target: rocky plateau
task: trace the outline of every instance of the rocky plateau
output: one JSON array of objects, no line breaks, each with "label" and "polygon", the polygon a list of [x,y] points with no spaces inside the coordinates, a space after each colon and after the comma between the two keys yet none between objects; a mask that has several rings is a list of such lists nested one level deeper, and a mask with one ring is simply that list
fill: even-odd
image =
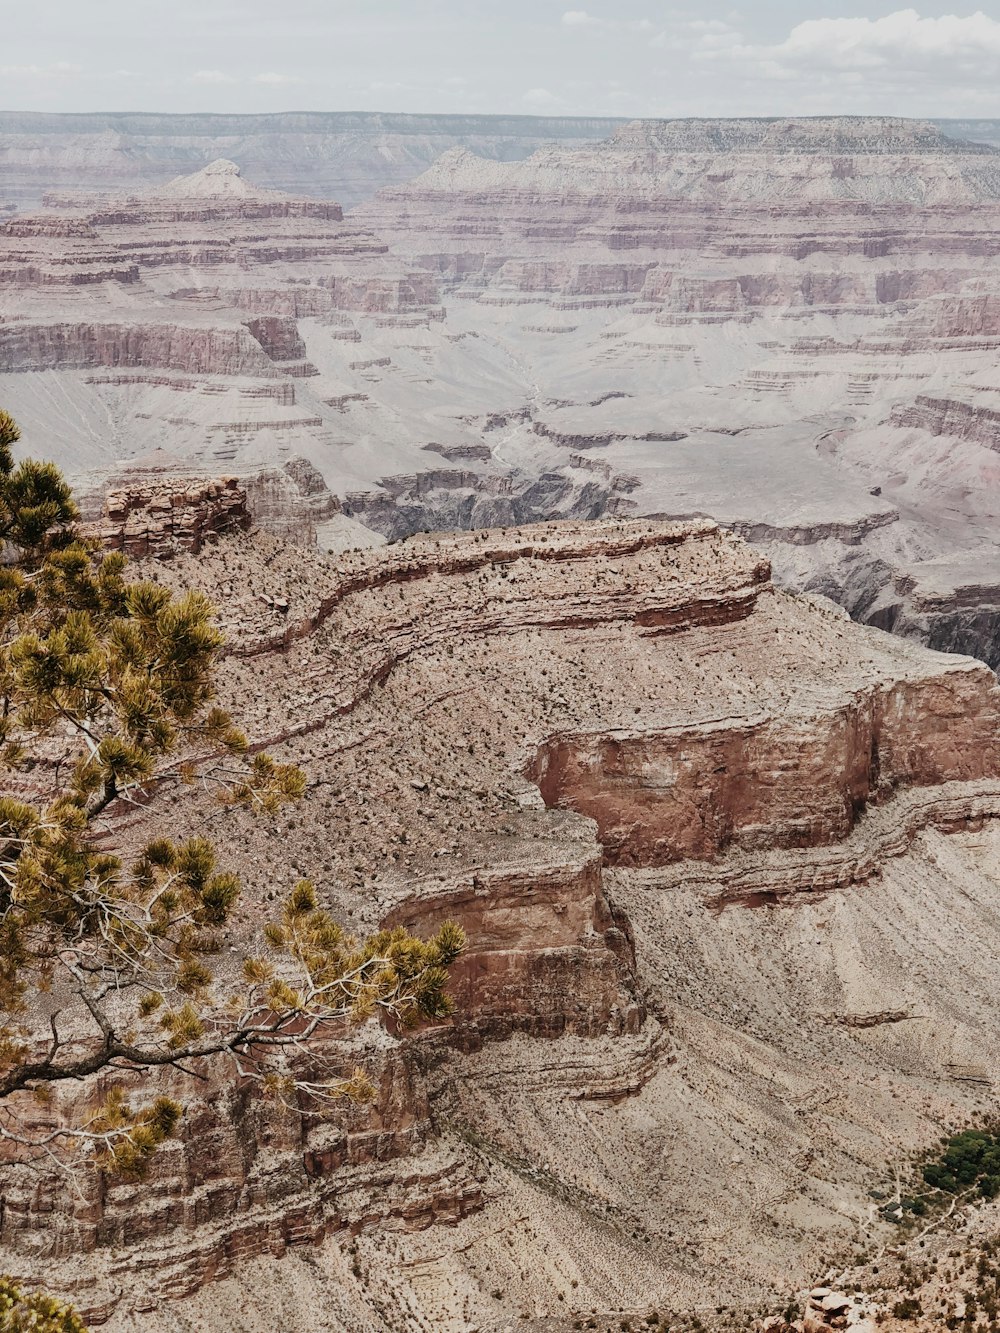
[{"label": "rocky plateau", "polygon": [[584,142],[605,138],[620,122],[608,118],[354,113],[304,113],[247,115],[69,114],[0,112],[0,174],[4,196],[0,201],[26,210],[37,208],[47,193],[80,190],[115,195],[124,188],[147,189],[196,171],[220,157],[237,158],[257,185],[323,198],[335,197],[347,207],[366,199],[384,185],[399,183],[420,173],[445,151],[458,145],[499,160],[517,159],[555,141]]}]

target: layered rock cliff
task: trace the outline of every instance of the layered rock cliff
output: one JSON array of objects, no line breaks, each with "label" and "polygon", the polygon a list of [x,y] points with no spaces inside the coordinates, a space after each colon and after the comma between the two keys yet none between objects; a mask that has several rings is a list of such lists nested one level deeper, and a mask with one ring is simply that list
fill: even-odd
[{"label": "layered rock cliff", "polygon": [[244,491],[233,478],[207,482],[190,479],[187,483],[174,476],[153,480],[146,478],[130,487],[110,493],[105,500],[101,518],[84,530],[108,549],[122,552],[131,558],[144,557],[167,559],[182,551],[198,555],[207,541],[237,529],[246,530],[252,525]]},{"label": "layered rock cliff", "polygon": [[[854,1246],[867,1233],[866,1192],[892,1161],[973,1108],[978,1092],[948,1071],[974,1061],[989,1079],[1000,1073],[994,990],[987,983],[998,928],[985,910],[1000,875],[1000,687],[987,667],[854,625],[836,608],[776,590],[766,559],[710,522],[605,521],[423,537],[325,560],[236,525],[194,554],[161,512],[174,557],[149,566],[170,587],[200,586],[213,597],[231,642],[220,683],[257,744],[306,767],[310,786],[301,807],[260,824],[239,811],[215,812],[216,836],[245,875],[245,896],[230,939],[255,931],[288,878],[313,877],[335,916],[356,931],[402,921],[420,934],[457,919],[470,939],[454,979],[456,1021],[403,1039],[370,1026],[336,1037],[345,1064],[365,1062],[380,1090],[376,1106],[319,1123],[260,1101],[252,1089],[168,1076],[189,1107],[181,1139],[165,1151],[145,1189],[102,1179],[76,1198],[60,1176],[6,1170],[0,1228],[2,1266],[70,1294],[109,1330],[262,1329],[279,1317],[286,1329],[372,1330],[567,1329],[593,1312],[608,1320],[700,1305],[758,1305],[814,1272],[819,1254]],[[145,808],[120,812],[123,837],[182,830],[166,789]],[[948,961],[964,938],[962,970]]]},{"label": "layered rock cliff", "polygon": [[781,583],[834,597],[855,616],[972,650],[997,666],[995,600],[941,602],[935,629],[894,591],[928,563],[978,566],[984,589],[1000,585],[995,536],[1000,468],[991,436],[1000,323],[993,261],[1000,210],[1000,156],[987,144],[955,141],[929,123],[882,118],[632,123],[599,144],[556,143],[510,163],[451,148],[420,178],[387,190],[341,221],[337,206],[253,187],[227,160],[150,191],[12,218],[0,238],[0,264],[11,293],[0,327],[0,396],[24,425],[26,446],[83,473],[158,446],[190,460],[189,467],[247,475],[302,457],[318,471],[346,518],[391,539],[436,527],[512,524],[559,516],[711,516],[765,546]]},{"label": "layered rock cliff", "polygon": [[[441,315],[435,278],[388,255],[384,242],[343,217],[339,204],[285,195],[249,184],[232,161],[221,160],[147,194],[78,202],[74,210],[16,217],[0,227],[0,269],[10,294],[0,321],[0,381],[5,403],[18,413],[33,448],[56,457],[71,470],[92,471],[160,448],[186,460],[193,471],[225,465],[246,476],[300,457],[341,481],[370,479],[344,463],[343,411],[337,406],[338,358],[363,370],[363,355],[343,345],[357,315],[425,329]],[[316,365],[306,338],[309,324],[319,331]],[[57,402],[74,404],[67,414]]]},{"label": "layered rock cliff", "polygon": [[44,194],[54,191],[100,191],[116,195],[122,188],[149,188],[180,174],[192,173],[221,156],[237,156],[257,184],[301,195],[340,199],[350,206],[373,195],[379,188],[416,176],[446,150],[457,145],[500,160],[518,159],[553,141],[588,142],[606,137],[620,122],[602,117],[483,116],[358,113],[311,113],[256,115],[77,114],[0,112],[0,162],[5,198],[24,209],[37,207]]}]

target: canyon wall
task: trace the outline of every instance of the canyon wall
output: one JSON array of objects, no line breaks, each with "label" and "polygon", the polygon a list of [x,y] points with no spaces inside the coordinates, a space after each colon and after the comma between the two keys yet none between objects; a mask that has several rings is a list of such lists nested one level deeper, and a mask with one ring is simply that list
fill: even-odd
[{"label": "canyon wall", "polygon": [[[986,666],[857,626],[831,605],[778,591],[760,554],[708,521],[608,520],[423,537],[327,559],[245,526],[242,491],[223,481],[196,498],[234,515],[197,549],[174,515],[194,503],[189,483],[171,507],[167,468],[150,494],[121,487],[108,512],[145,511],[150,568],[170,588],[200,587],[218,605],[228,638],[219,701],[236,709],[252,743],[307,769],[308,793],[297,808],[258,821],[239,809],[218,813],[207,793],[111,812],[125,841],[179,833],[215,808],[216,838],[245,882],[224,946],[249,943],[291,880],[308,875],[335,917],[354,932],[402,923],[422,935],[453,919],[468,932],[468,949],[454,970],[455,1020],[402,1037],[370,1024],[330,1035],[314,1058],[370,1070],[378,1100],[319,1121],[216,1068],[207,1083],[172,1070],[161,1085],[188,1105],[183,1127],[141,1187],[101,1177],[76,1196],[59,1172],[5,1167],[0,1232],[3,1268],[74,1297],[96,1327],[257,1330],[280,1308],[290,1333],[314,1329],[317,1309],[334,1330],[503,1328],[522,1315],[567,1330],[590,1309],[618,1318],[650,1306],[768,1300],[769,1283],[810,1272],[819,1248],[856,1243],[852,1211],[891,1156],[935,1135],[978,1094],[946,1072],[972,1046],[988,1077],[1000,1072],[991,989],[979,983],[993,928],[984,917],[958,977],[939,964],[925,936],[959,934],[1000,875],[1000,687]],[[915,1016],[914,1045],[862,1036],[899,1010]]]},{"label": "canyon wall", "polygon": [[[854,615],[943,646],[954,644],[998,666],[995,531],[1000,470],[992,429],[1000,398],[995,369],[1000,323],[993,261],[1000,233],[1000,156],[988,142],[962,142],[923,122],[866,117],[629,123],[598,144],[563,138],[513,162],[452,146],[420,177],[391,186],[342,217],[336,204],[259,188],[226,159],[151,189],[88,198],[55,192],[45,212],[15,214],[0,233],[0,264],[9,292],[0,321],[0,397],[22,423],[25,450],[53,455],[78,478],[158,448],[183,458],[187,469],[249,477],[301,457],[320,474],[338,509],[335,542],[395,539],[423,530],[606,516],[712,517],[765,546],[781,584],[834,597]],[[897,590],[930,577],[937,592],[931,619]],[[979,567],[982,599],[970,604],[969,566]]]},{"label": "canyon wall", "polygon": [[[540,475],[580,476],[562,450],[600,457],[605,483],[592,513],[709,514],[766,545],[781,581],[835,597],[856,616],[878,615],[892,580],[917,575],[914,561],[934,560],[937,582],[979,560],[994,585],[998,473],[991,434],[997,325],[991,261],[999,221],[1000,161],[989,143],[950,140],[934,124],[874,118],[800,120],[634,122],[597,147],[544,149],[522,163],[498,164],[455,149],[417,180],[383,192],[354,213],[401,253],[438,275],[449,315],[468,335],[499,344],[531,383],[521,412],[497,412],[485,422],[493,459],[514,475],[514,496]],[[965,630],[940,630],[997,665],[994,601],[968,607],[955,591],[950,614]],[[392,535],[417,519],[411,506],[395,527],[385,505],[356,511]],[[440,492],[424,505],[424,527],[457,511]],[[907,632],[925,632],[911,616]]]},{"label": "canyon wall", "polygon": [[120,192],[123,187],[144,189],[196,170],[222,156],[237,156],[257,184],[294,193],[341,200],[350,207],[385,186],[415,176],[447,149],[459,145],[501,160],[520,158],[552,141],[586,142],[604,138],[619,123],[610,118],[319,113],[256,115],[61,114],[0,112],[0,171],[4,184],[2,202],[35,209],[45,193],[58,190]]}]

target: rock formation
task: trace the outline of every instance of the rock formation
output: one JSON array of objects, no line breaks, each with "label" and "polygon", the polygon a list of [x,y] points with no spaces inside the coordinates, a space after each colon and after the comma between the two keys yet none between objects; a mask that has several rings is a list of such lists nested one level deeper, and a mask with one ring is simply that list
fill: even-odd
[{"label": "rock formation", "polygon": [[[859,618],[1000,664],[997,547],[1000,300],[992,264],[1000,202],[1000,155],[987,143],[963,143],[920,121],[846,119],[634,123],[600,144],[556,143],[521,161],[499,161],[453,147],[418,179],[386,190],[342,220],[337,204],[257,188],[226,160],[147,192],[73,200],[39,213],[17,213],[0,229],[0,267],[8,297],[0,324],[0,398],[23,424],[26,446],[81,474],[160,448],[183,459],[188,471],[251,476],[301,458],[318,471],[339,510],[330,543],[356,541],[361,524],[390,540],[429,528],[511,525],[557,516],[711,516],[766,548],[780,583],[833,597]],[[314,520],[305,513],[298,539],[310,541]]]},{"label": "rock formation", "polygon": [[[172,588],[201,587],[214,599],[229,638],[221,700],[237,707],[253,742],[308,769],[309,791],[301,806],[263,823],[204,803],[246,884],[229,942],[257,929],[289,877],[311,876],[337,918],[358,931],[401,921],[421,934],[447,918],[465,926],[470,945],[455,974],[456,1021],[401,1039],[372,1025],[328,1038],[346,1066],[363,1060],[379,1088],[376,1104],[321,1123],[262,1100],[250,1089],[168,1073],[163,1083],[189,1103],[183,1135],[160,1155],[145,1187],[105,1180],[75,1196],[59,1173],[5,1171],[0,1226],[1,1267],[71,1295],[107,1330],[312,1330],[557,1330],[703,1306],[756,1307],[814,1279],[820,1258],[889,1229],[864,1206],[873,1178],[976,1106],[981,1090],[953,1073],[974,1063],[988,1080],[1000,1076],[994,962],[1000,931],[993,906],[1000,877],[1000,687],[986,666],[855,625],[837,607],[776,589],[766,559],[709,521],[563,523],[424,537],[326,559],[235,523],[196,553],[177,538],[174,509],[142,497],[148,526],[149,572]],[[124,838],[182,832],[166,789],[118,814]]]},{"label": "rock formation", "polygon": [[[956,142],[921,122],[840,118],[829,120],[636,122],[594,148],[541,150],[525,162],[498,165],[456,148],[415,182],[386,191],[355,213],[390,244],[439,275],[450,322],[502,348],[524,377],[524,415],[493,414],[506,424],[488,435],[495,459],[516,476],[575,475],[564,450],[599,452],[609,476],[625,479],[626,492],[603,488],[603,512],[711,515],[766,545],[782,580],[834,596],[860,618],[872,613],[883,624],[891,579],[911,577],[915,561],[934,560],[942,586],[944,563],[979,566],[986,586],[1000,582],[995,541],[998,479],[994,435],[996,300],[990,256],[1000,203],[1000,158],[988,144]],[[996,598],[970,608],[955,588],[950,610],[961,624],[957,640],[999,664],[995,642]],[[915,617],[897,617],[897,627],[922,632]]]},{"label": "rock formation", "polygon": [[[5,405],[23,420],[29,447],[55,455],[69,470],[90,472],[81,489],[103,490],[107,468],[122,459],[127,469],[151,451],[170,454],[192,475],[225,467],[250,482],[263,469],[287,491],[290,464],[309,470],[311,499],[303,512],[297,538],[309,543],[316,525],[340,511],[316,467],[350,486],[371,481],[371,472],[340,463],[352,441],[340,437],[344,417],[334,392],[340,384],[324,352],[322,376],[307,350],[302,327],[309,321],[322,331],[322,342],[353,364],[359,357],[340,335],[354,332],[352,316],[367,310],[383,324],[425,327],[440,314],[434,277],[390,259],[382,242],[356,225],[345,223],[339,205],[267,191],[246,182],[235,164],[222,159],[149,195],[92,201],[84,211],[17,216],[0,227],[0,269],[12,293],[0,319],[0,374]],[[254,508],[263,522],[274,507],[257,484]],[[68,415],[55,404],[68,399],[74,405]],[[295,533],[290,518],[282,531]]]},{"label": "rock formation", "polygon": [[169,559],[180,550],[198,552],[205,539],[234,527],[247,529],[253,524],[296,545],[332,549],[349,536],[351,545],[365,545],[364,536],[376,537],[342,516],[341,508],[316,469],[304,458],[292,458],[283,465],[220,480],[192,472],[186,461],[159,449],[134,461],[110,467],[91,478],[91,488],[76,492],[77,506],[90,531],[109,547],[125,550],[130,556],[151,555]]},{"label": "rock formation", "polygon": [[255,115],[63,114],[0,112],[0,171],[4,198],[25,210],[39,207],[44,194],[81,190],[115,195],[124,188],[145,189],[198,170],[219,157],[237,156],[255,183],[301,195],[336,198],[350,206],[373,195],[380,187],[416,176],[446,150],[458,145],[500,160],[517,159],[552,141],[585,142],[603,139],[620,123],[610,118],[322,113]]},{"label": "rock formation", "polygon": [[149,556],[160,559],[169,559],[179,552],[199,553],[206,542],[235,529],[249,529],[251,521],[246,502],[246,493],[233,478],[207,483],[192,479],[185,484],[172,477],[151,482],[145,478],[137,485],[107,495],[101,519],[84,530],[109,550],[121,551],[131,558]]}]

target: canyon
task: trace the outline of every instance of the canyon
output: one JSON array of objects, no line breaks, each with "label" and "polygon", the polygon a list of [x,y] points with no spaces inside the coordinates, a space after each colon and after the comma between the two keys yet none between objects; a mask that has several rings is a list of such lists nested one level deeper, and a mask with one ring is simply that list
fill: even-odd
[{"label": "canyon", "polygon": [[527,156],[537,148],[557,141],[584,142],[605,138],[620,122],[610,117],[502,116],[354,113],[313,113],[202,115],[32,113],[0,111],[0,207],[14,205],[22,210],[38,208],[47,192],[67,189],[116,194],[125,189],[147,189],[196,171],[219,158],[237,158],[256,185],[323,198],[336,198],[349,208],[382,188],[416,176],[446,150],[458,146],[503,160]]},{"label": "canyon", "polygon": [[111,167],[99,193],[70,189],[52,176],[43,211],[14,211],[0,230],[5,300],[0,325],[0,397],[23,424],[26,449],[54,457],[95,497],[145,460],[186,473],[270,474],[275,530],[321,546],[334,550],[430,530],[612,515],[709,516],[763,546],[782,585],[833,597],[858,619],[1000,665],[1000,558],[997,534],[1000,299],[993,274],[1000,203],[1000,157],[980,124],[964,142],[925,122],[837,117],[825,120],[632,122],[596,143],[567,137],[608,127],[550,125],[552,142],[515,161],[452,145],[419,177],[390,185],[347,212],[318,198],[263,189],[226,158],[144,191]]},{"label": "canyon", "polygon": [[[417,175],[449,148],[464,147],[483,157],[514,161],[555,142],[586,143],[610,136],[625,121],[607,117],[433,115],[388,113],[314,113],[240,114],[64,113],[0,111],[0,208],[37,209],[47,192],[66,189],[115,194],[125,189],[146,189],[198,170],[221,157],[239,159],[253,183],[289,192],[337,199],[350,208],[390,184],[398,184]],[[1000,145],[1000,122],[993,120],[934,122],[950,137]]]},{"label": "canyon", "polygon": [[[0,403],[20,421],[23,453],[52,457],[70,474],[89,533],[168,588],[208,593],[227,639],[219,686],[256,747],[304,767],[309,785],[300,805],[260,820],[195,793],[193,810],[244,877],[244,896],[225,943],[241,949],[300,875],[351,932],[402,924],[423,937],[453,919],[469,937],[451,980],[457,1016],[404,1037],[373,1022],[325,1035],[316,1058],[368,1070],[377,1098],[323,1120],[193,1070],[164,1071],[148,1085],[185,1102],[185,1120],[142,1184],[7,1165],[0,1209],[0,1269],[63,1294],[108,1333],[473,1333],[652,1326],[788,1332],[777,1312],[804,1297],[795,1333],[897,1327],[885,1274],[906,1288],[906,1238],[877,1201],[942,1134],[990,1115],[1000,1068],[995,958],[1000,947],[1000,380],[1000,156],[991,127],[869,118],[614,123],[430,118],[8,118],[0,120]],[[122,843],[190,833],[192,803],[167,784],[148,804],[113,810]],[[998,1226],[992,1203],[929,1243],[964,1247]]]},{"label": "canyon", "polygon": [[456,1018],[401,1038],[372,1022],[324,1039],[326,1057],[367,1067],[378,1099],[325,1120],[187,1070],[150,1078],[187,1104],[181,1135],[162,1149],[145,1184],[86,1178],[73,1190],[57,1167],[5,1168],[0,1265],[74,1299],[91,1325],[112,1333],[287,1328],[289,1333],[611,1328],[651,1311],[720,1310],[722,1328],[773,1307],[856,1248],[891,1242],[893,1227],[870,1205],[869,1190],[943,1128],[980,1114],[1000,1073],[994,961],[1000,942],[1000,686],[986,665],[855,624],[833,603],[780,590],[763,555],[711,522],[608,519],[430,536],[329,556],[292,545],[255,525],[239,482],[224,477],[204,489],[114,492],[96,530],[113,548],[142,533],[136,569],[178,591],[195,586],[211,595],[228,638],[220,699],[238,710],[252,744],[305,767],[309,787],[300,805],[262,819],[169,789],[114,814],[121,840],[182,833],[203,816],[245,883],[225,944],[252,939],[288,882],[307,874],[336,918],[357,933],[400,922],[423,936],[447,918],[465,927],[469,946],[453,972]]}]

